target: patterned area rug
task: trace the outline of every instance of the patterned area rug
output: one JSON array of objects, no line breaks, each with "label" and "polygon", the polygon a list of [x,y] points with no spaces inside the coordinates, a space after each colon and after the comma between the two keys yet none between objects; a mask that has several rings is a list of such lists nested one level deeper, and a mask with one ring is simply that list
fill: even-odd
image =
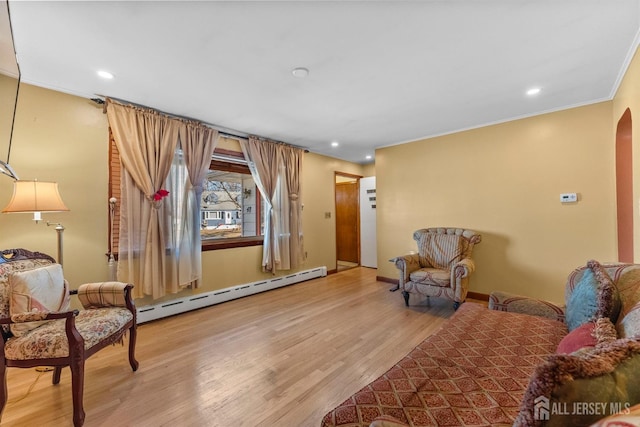
[{"label": "patterned area rug", "polygon": [[519,412],[519,406],[533,370],[547,355],[554,353],[558,344],[567,331],[564,323],[540,317],[495,311],[478,304],[464,303],[443,328],[425,340],[383,375],[356,393],[324,417],[321,427],[367,427],[377,416],[388,415],[410,426],[474,426],[511,425]]}]

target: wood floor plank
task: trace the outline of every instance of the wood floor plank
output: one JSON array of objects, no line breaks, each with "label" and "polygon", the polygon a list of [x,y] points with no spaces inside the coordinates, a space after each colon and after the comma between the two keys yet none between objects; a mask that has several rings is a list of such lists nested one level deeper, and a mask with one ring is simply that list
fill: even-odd
[{"label": "wood floor plank", "polygon": [[[323,415],[365,385],[382,374],[441,325],[453,312],[451,301],[432,298],[429,302],[412,299],[412,307],[406,308],[399,292],[388,292],[389,284],[375,281],[376,269],[354,268],[339,273],[145,324],[139,326],[137,352],[140,368],[135,374],[130,369],[125,348],[118,345],[101,351],[86,362],[84,400],[87,426],[211,426],[222,427],[261,426],[310,427],[319,426]],[[52,386],[50,373],[40,374],[33,370],[10,368],[8,372],[9,401],[3,415],[2,426],[72,426],[72,409],[69,371],[64,369],[60,385]]]}]

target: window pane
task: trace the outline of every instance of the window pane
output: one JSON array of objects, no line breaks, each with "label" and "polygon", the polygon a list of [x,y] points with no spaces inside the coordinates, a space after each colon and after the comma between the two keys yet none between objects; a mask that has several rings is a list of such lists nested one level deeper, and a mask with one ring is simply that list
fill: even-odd
[{"label": "window pane", "polygon": [[256,199],[257,189],[250,173],[244,173],[221,170],[210,170],[203,186],[201,209],[201,234],[203,239],[225,239],[259,235],[256,231],[256,214],[260,211]]}]

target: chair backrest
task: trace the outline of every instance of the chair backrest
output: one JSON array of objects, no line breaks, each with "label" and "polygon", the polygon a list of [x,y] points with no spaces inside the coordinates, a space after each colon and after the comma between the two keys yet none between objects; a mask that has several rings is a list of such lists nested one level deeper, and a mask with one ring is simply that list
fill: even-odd
[{"label": "chair backrest", "polygon": [[418,230],[414,232],[413,237],[417,243],[421,267],[429,267],[447,269],[459,261],[466,258],[470,258],[474,245],[481,241],[481,235],[472,230],[457,228],[433,227]]},{"label": "chair backrest", "polygon": [[[10,307],[9,309],[10,300],[9,277],[12,272],[31,270],[35,268],[56,263],[53,258],[43,253],[29,251],[25,249],[11,249],[0,252],[0,318],[6,318],[10,316]],[[2,325],[2,332],[5,337],[8,330],[8,325]]]}]

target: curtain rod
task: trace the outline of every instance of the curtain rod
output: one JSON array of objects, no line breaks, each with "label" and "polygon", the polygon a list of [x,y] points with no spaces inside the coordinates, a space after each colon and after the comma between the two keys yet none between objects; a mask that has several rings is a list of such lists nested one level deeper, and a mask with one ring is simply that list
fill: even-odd
[{"label": "curtain rod", "polygon": [[[96,94],[97,98],[91,98],[89,99],[99,105],[103,105],[103,113],[106,113],[106,99],[110,99],[122,104],[127,104],[138,107],[144,108],[158,112],[169,117],[192,121],[200,123],[208,127],[218,130],[219,134],[227,138],[239,140],[248,140],[249,135],[245,133],[216,125],[196,119],[188,117],[165,112],[148,106],[113,97],[109,97],[101,94]],[[308,149],[284,142],[276,141],[276,142],[281,143],[304,150],[305,154],[309,152]],[[262,139],[267,139],[269,138],[258,137]]]}]

